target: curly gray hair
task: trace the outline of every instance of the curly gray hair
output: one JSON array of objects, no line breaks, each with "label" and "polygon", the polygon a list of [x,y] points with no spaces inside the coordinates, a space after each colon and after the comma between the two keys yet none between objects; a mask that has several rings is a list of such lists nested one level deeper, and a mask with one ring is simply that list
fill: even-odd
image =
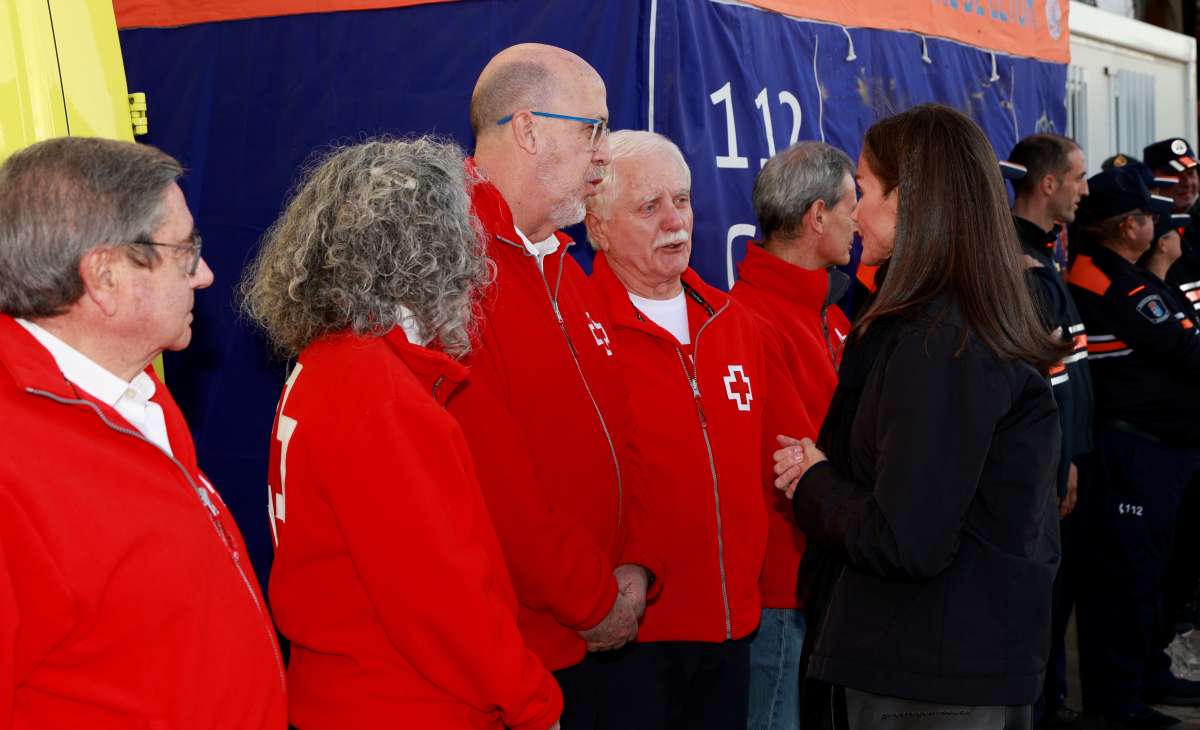
[{"label": "curly gray hair", "polygon": [[349,329],[360,334],[381,335],[404,322],[407,308],[424,338],[437,340],[444,351],[458,357],[468,352],[480,293],[491,279],[492,267],[484,252],[481,228],[471,212],[462,152],[456,145],[425,137],[409,140],[377,139],[336,149],[317,161],[306,175],[282,215],[266,234],[260,251],[243,279],[244,310],[263,327],[277,347],[290,357],[324,334]]}]

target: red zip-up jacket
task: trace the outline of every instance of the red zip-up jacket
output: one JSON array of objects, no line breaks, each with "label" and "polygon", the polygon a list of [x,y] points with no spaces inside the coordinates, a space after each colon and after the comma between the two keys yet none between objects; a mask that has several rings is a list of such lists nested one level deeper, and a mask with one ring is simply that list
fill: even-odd
[{"label": "red zip-up jacket", "polygon": [[185,420],[165,387],[156,379],[153,400],[162,408],[173,457],[148,440],[112,408],[73,386],[58,368],[51,354],[13,318],[0,314],[0,729],[87,728],[91,730],[221,730],[232,728],[283,730],[287,726],[284,675],[274,631],[234,519],[199,469]]},{"label": "red zip-up jacket", "polygon": [[[842,291],[831,291],[832,276],[844,276],[824,269],[812,271],[791,264],[767,252],[759,245],[751,243],[739,268],[739,278],[729,294],[765,321],[783,353],[783,361],[815,428],[823,422],[838,381],[837,372],[845,340],[850,330],[849,321],[836,303],[848,284],[848,277],[839,287]],[[801,606],[797,591],[797,574],[806,543],[803,533],[795,526],[791,503],[769,483],[766,487],[766,497],[770,515],[767,553],[761,583],[764,606],[771,608],[796,608]],[[764,458],[768,464],[773,464],[772,454],[778,447],[772,438]],[[798,436],[816,437],[816,430]]]},{"label": "red zip-up jacket", "polygon": [[463,361],[471,367],[471,379],[448,400],[448,409],[460,423],[469,444],[486,501],[503,548],[520,607],[518,621],[527,642],[552,671],[581,661],[587,648],[577,632],[594,627],[607,615],[617,596],[613,567],[631,561],[655,570],[636,537],[646,531],[634,527],[640,512],[637,459],[628,437],[631,414],[607,324],[586,285],[586,276],[566,250],[572,241],[559,231],[560,249],[543,259],[544,274],[517,236],[509,208],[497,189],[481,177],[468,159],[474,208],[487,233],[487,252],[496,265],[496,279],[482,303],[483,315],[472,353]]},{"label": "red zip-up jacket", "polygon": [[613,334],[637,416],[635,427],[647,483],[655,487],[647,503],[657,529],[656,557],[670,577],[656,601],[648,605],[638,641],[721,641],[745,637],[758,626],[760,615],[759,577],[767,539],[767,517],[763,500],[764,464],[761,458],[765,438],[809,428],[797,395],[783,379],[782,367],[751,313],[688,269],[681,277],[688,299],[691,348],[680,345],[673,336],[637,310],[603,254],[596,255],[591,282],[604,299],[615,330]]},{"label": "red zip-up jacket", "polygon": [[292,723],[305,729],[388,727],[466,729],[511,727],[544,730],[556,721],[562,709],[561,693],[550,674],[523,642],[516,624],[516,601],[496,536],[484,505],[468,449],[456,422],[441,405],[467,375],[465,369],[443,354],[411,344],[399,327],[378,338],[346,333],[324,337],[304,349],[287,382],[277,411],[270,465],[271,509],[278,543],[270,580],[270,598],[280,630],[293,644],[288,674]]}]

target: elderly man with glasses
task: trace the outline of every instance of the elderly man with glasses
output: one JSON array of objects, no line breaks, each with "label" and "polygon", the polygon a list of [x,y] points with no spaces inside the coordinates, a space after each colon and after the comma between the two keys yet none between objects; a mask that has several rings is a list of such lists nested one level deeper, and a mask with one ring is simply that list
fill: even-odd
[{"label": "elderly man with glasses", "polygon": [[190,340],[194,291],[209,286],[214,276],[200,256],[200,241],[179,185],[180,163],[152,147],[100,139],[64,138],[42,142],[12,156],[0,169],[0,502],[0,719],[19,727],[285,728],[286,708],[283,668],[273,628],[234,519],[198,466],[192,440],[182,414],[149,365],[162,351],[183,349]]},{"label": "elderly man with glasses", "polygon": [[477,340],[469,357],[470,379],[446,403],[466,436],[520,603],[518,622],[527,643],[555,675],[564,692],[563,727],[596,727],[602,709],[620,701],[608,696],[607,662],[587,653],[616,648],[633,639],[656,571],[640,546],[640,476],[629,435],[631,413],[609,335],[611,329],[587,289],[583,272],[566,250],[573,241],[557,229],[580,222],[609,162],[605,84],[595,70],[577,55],[552,46],[523,43],[500,52],[482,70],[472,96],[470,115],[477,142],[474,157],[467,161],[475,211],[485,229],[487,254],[495,264],[495,283],[483,297]]}]

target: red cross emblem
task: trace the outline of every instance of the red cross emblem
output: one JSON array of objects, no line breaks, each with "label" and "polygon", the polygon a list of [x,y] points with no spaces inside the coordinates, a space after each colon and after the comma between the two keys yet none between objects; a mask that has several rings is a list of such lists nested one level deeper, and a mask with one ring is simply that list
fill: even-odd
[{"label": "red cross emblem", "polygon": [[752,390],[749,377],[745,373],[742,365],[729,365],[728,374],[723,380],[728,398],[736,403],[739,411],[751,411]]}]

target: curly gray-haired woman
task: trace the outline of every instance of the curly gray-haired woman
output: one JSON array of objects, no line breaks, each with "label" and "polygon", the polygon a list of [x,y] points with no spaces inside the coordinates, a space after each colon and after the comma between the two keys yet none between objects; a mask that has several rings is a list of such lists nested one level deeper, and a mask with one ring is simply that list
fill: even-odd
[{"label": "curly gray-haired woman", "polygon": [[280,398],[271,449],[269,507],[277,550],[268,588],[278,627],[293,644],[288,676],[290,720],[306,729],[386,726],[456,728],[510,727],[538,730],[556,726],[563,700],[554,679],[525,645],[517,628],[515,597],[461,431],[442,405],[468,375],[454,357],[469,350],[473,312],[490,270],[471,211],[461,150],[425,137],[410,141],[376,140],[332,151],[309,172],[266,240],[244,284],[247,310],[285,354],[298,356]]}]

